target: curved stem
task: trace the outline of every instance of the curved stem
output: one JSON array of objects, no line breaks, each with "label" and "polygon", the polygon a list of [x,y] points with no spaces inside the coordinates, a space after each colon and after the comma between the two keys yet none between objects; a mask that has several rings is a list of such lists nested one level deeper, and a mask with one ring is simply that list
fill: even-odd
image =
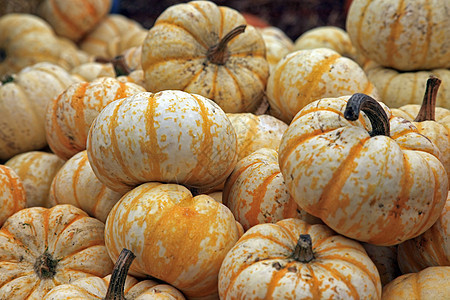
[{"label": "curved stem", "polygon": [[117,260],[112,273],[106,296],[105,296],[104,300],[125,300],[124,291],[124,287],[129,268],[130,268],[131,264],[135,257],[132,251],[124,248],[121,252]]},{"label": "curved stem", "polygon": [[344,112],[344,116],[347,120],[354,121],[359,118],[360,111],[362,111],[366,114],[370,121],[372,126],[372,131],[370,132],[370,136],[383,135],[390,136],[390,127],[389,120],[386,113],[379,103],[376,100],[369,96],[361,93],[356,93],[351,96],[347,103],[346,108]]},{"label": "curved stem", "polygon": [[299,238],[293,253],[292,258],[302,263],[308,263],[314,259],[314,256],[312,248],[312,240],[310,235],[308,234],[301,234]]},{"label": "curved stem", "polygon": [[229,55],[226,50],[227,50],[227,46],[230,41],[235,37],[245,31],[246,25],[241,25],[236,27],[226,34],[219,42],[219,43],[209,48],[207,52],[207,59],[213,63],[221,65],[225,64],[227,60]]},{"label": "curved stem", "polygon": [[429,121],[435,121],[435,114],[436,100],[439,87],[441,83],[440,79],[433,75],[428,78],[426,85],[426,89],[422,104],[419,112],[414,121],[416,122]]}]

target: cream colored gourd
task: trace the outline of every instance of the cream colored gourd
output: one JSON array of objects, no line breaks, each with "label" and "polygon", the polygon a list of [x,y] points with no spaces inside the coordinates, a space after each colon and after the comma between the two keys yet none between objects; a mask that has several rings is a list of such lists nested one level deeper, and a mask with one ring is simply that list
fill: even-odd
[{"label": "cream colored gourd", "polygon": [[70,70],[70,74],[75,77],[77,81],[86,82],[90,82],[98,78],[105,77],[110,77],[114,78],[116,75],[113,64],[111,63],[88,62],[75,67]]},{"label": "cream colored gourd", "polygon": [[6,160],[17,154],[29,151],[38,150],[44,148],[47,144],[45,132],[45,117],[47,105],[54,98],[64,91],[68,86],[76,81],[69,73],[62,68],[54,64],[42,62],[26,68],[9,78],[9,82],[3,82],[0,86],[0,137],[0,160]]},{"label": "cream colored gourd", "polygon": [[272,72],[276,65],[284,56],[293,51],[294,42],[279,28],[272,26],[261,28],[258,29],[264,41],[266,48],[266,58],[269,64],[270,73]]},{"label": "cream colored gourd", "polygon": [[450,19],[449,15],[450,7],[450,1],[408,0],[353,0],[347,15],[346,28],[354,47],[365,56],[383,66],[403,71],[420,70],[427,70],[439,68],[450,68],[450,62]]},{"label": "cream colored gourd", "polygon": [[64,159],[68,159],[78,152],[86,149],[86,142],[90,126],[103,108],[113,101],[147,91],[142,87],[132,83],[123,83],[111,77],[103,77],[90,82],[81,82],[72,84],[50,102],[46,111],[46,121],[45,125],[47,141],[50,147],[54,153]]},{"label": "cream colored gourd", "polygon": [[301,110],[306,105],[318,99],[329,97],[338,97],[359,92],[369,94],[377,98],[377,92],[375,88],[367,78],[363,70],[357,63],[352,60],[342,56],[334,50],[323,48],[315,48],[317,49],[302,50],[294,51],[283,58],[277,65],[273,73],[270,74],[267,86],[267,95],[271,110],[271,114],[289,124],[297,112]]},{"label": "cream colored gourd", "polygon": [[176,90],[167,90],[155,94],[146,92],[112,102],[102,110],[91,126],[88,137],[87,150],[90,164],[99,180],[112,189],[119,192],[125,192],[142,183],[152,181],[179,183],[198,188],[208,188],[224,182],[237,162],[237,149],[236,134],[231,123],[221,108],[212,101],[204,97]]},{"label": "cream colored gourd", "polygon": [[7,166],[1,165],[0,166],[0,228],[6,220],[12,215],[17,212],[25,208],[27,203],[25,189],[22,182],[20,178],[13,169]]},{"label": "cream colored gourd", "polygon": [[165,90],[180,90],[201,95],[214,101],[227,113],[244,112],[253,112],[262,100],[269,73],[269,69],[264,41],[260,34],[254,27],[247,25],[244,17],[237,11],[231,8],[223,6],[217,6],[213,1],[193,1],[170,6],[158,18],[146,37],[142,46],[142,52],[141,61],[147,90],[154,92]]},{"label": "cream colored gourd", "polygon": [[86,150],[76,154],[67,161],[59,170],[54,177],[50,187],[48,203],[52,206],[59,204],[70,204],[82,209],[87,213],[105,223],[108,214],[116,202],[117,203],[123,195],[108,188],[97,179],[89,163]]},{"label": "cream colored gourd", "polygon": [[5,164],[14,170],[21,180],[24,186],[26,193],[27,207],[35,207],[37,206],[50,208],[49,200],[48,202],[50,187],[55,175],[65,162],[55,154],[41,151],[31,151],[16,155],[7,161]]}]

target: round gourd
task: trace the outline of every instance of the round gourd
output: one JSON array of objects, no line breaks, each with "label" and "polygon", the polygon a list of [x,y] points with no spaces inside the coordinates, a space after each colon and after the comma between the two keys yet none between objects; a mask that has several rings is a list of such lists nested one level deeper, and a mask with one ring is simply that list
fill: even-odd
[{"label": "round gourd", "polygon": [[0,165],[0,228],[6,220],[12,215],[17,212],[25,208],[27,203],[25,190],[22,181],[12,168],[4,165]]},{"label": "round gourd", "polygon": [[55,287],[44,296],[43,300],[67,300],[71,299],[84,300],[152,300],[163,299],[184,300],[185,298],[180,292],[170,285],[162,284],[152,280],[144,280],[140,281],[132,277],[127,275],[130,265],[135,257],[133,253],[127,249],[123,249],[119,256],[114,267],[112,274],[102,278],[100,277],[92,276],[79,279],[67,284],[63,284]]},{"label": "round gourd", "polygon": [[416,238],[405,241],[398,246],[398,260],[401,271],[404,273],[418,272],[428,267],[437,266],[450,266],[450,192],[447,198],[446,204],[440,215],[439,219],[434,223],[432,227]]},{"label": "round gourd", "polygon": [[108,214],[116,202],[117,203],[123,195],[108,188],[97,179],[89,163],[86,150],[76,154],[67,161],[59,170],[54,177],[50,187],[48,202],[52,206],[59,204],[70,204],[82,209],[87,213],[105,223]]},{"label": "round gourd", "polygon": [[212,101],[201,96],[179,91],[166,90],[155,94],[146,92],[112,102],[102,110],[91,126],[88,137],[87,152],[92,169],[101,182],[113,190],[123,193],[144,182],[155,181],[178,183],[198,188],[208,188],[224,182],[233,169],[237,161],[237,149],[236,134],[231,123],[221,108]]},{"label": "round gourd", "polygon": [[75,77],[78,81],[83,82],[85,81],[90,82],[98,78],[103,77],[116,77],[116,75],[113,64],[111,63],[88,62],[75,67],[70,70],[70,74]]},{"label": "round gourd", "polygon": [[103,77],[90,82],[83,82],[75,83],[71,85],[49,103],[46,113],[46,121],[45,125],[47,141],[51,150],[57,155],[64,159],[68,159],[78,152],[86,149],[86,142],[89,130],[91,125],[102,109],[110,103],[116,100],[146,91],[143,87],[132,83],[123,83],[113,78],[107,77]]},{"label": "round gourd", "polygon": [[224,185],[222,201],[233,213],[237,221],[241,223],[245,230],[257,224],[266,223],[275,223],[283,219],[294,217],[313,223],[321,222],[318,219],[299,209],[296,203],[289,193],[286,187],[278,165],[278,155],[277,151],[269,148],[262,148],[255,151],[249,155],[239,160],[230,176],[228,178]]},{"label": "round gourd", "polygon": [[149,31],[143,43],[141,61],[147,90],[154,92],[171,89],[180,90],[201,95],[214,101],[226,112],[253,112],[261,101],[263,96],[269,72],[264,41],[259,32],[253,26],[247,26],[244,17],[237,11],[231,8],[217,5],[210,1],[193,1],[170,6],[158,17],[154,25]]},{"label": "round gourd", "polygon": [[17,154],[29,151],[43,149],[47,144],[45,129],[45,117],[47,105],[52,99],[60,94],[71,84],[76,80],[66,71],[57,65],[45,62],[41,62],[32,66],[25,68],[5,82],[0,85],[0,160],[6,160]]},{"label": "round gourd", "polygon": [[219,278],[219,299],[372,299],[381,299],[381,284],[377,269],[366,253],[363,247],[357,242],[336,234],[325,225],[311,225],[299,219],[286,219],[273,224],[259,224],[249,229],[239,240],[227,254],[220,269]]},{"label": "round gourd", "polygon": [[279,150],[279,164],[289,192],[303,210],[320,219],[338,233],[357,240],[381,246],[391,246],[420,235],[434,224],[444,206],[448,189],[448,182],[444,166],[439,160],[439,150],[429,139],[424,136],[408,121],[402,118],[392,117],[388,108],[367,95],[357,94],[336,98],[326,98],[316,101],[305,107],[298,113],[283,136]]},{"label": "round gourd", "polygon": [[150,276],[164,281],[180,290],[188,298],[209,298],[217,297],[217,284],[219,269],[223,259],[227,253],[239,238],[239,228],[230,210],[207,195],[200,195],[193,197],[189,190],[181,185],[151,182],[142,184],[124,195],[121,199],[113,208],[107,218],[105,230],[105,239],[108,251],[112,259],[116,260],[122,248],[130,249],[137,257],[130,268],[130,274],[141,277]]},{"label": "round gourd", "polygon": [[267,87],[267,95],[271,109],[271,114],[289,124],[293,118],[303,107],[312,102],[319,99],[329,97],[336,97],[353,94],[359,92],[373,95],[377,98],[375,88],[367,78],[363,70],[357,63],[352,60],[342,56],[334,50],[323,48],[315,48],[317,49],[300,50],[292,52],[286,56],[279,62],[274,70],[269,77]]},{"label": "round gourd", "polygon": [[360,53],[383,66],[403,71],[436,69],[437,68],[450,68],[450,22],[449,14],[450,8],[450,2],[446,1],[412,0],[354,0],[348,12],[346,22],[346,28],[352,43]]},{"label": "round gourd", "polygon": [[97,24],[106,16],[110,9],[112,4],[112,0],[85,0],[77,1],[55,0],[43,0],[38,7],[38,14],[48,22],[54,29],[57,34],[61,36],[66,37],[74,41],[78,41],[90,31],[94,29]]},{"label": "round gourd", "polygon": [[398,277],[383,288],[382,299],[385,300],[407,300],[414,299],[423,300],[427,299],[440,300],[446,300],[450,294],[450,266],[441,266],[437,267],[430,267],[417,273],[409,273]]},{"label": "round gourd", "polygon": [[49,200],[48,202],[50,188],[53,178],[65,162],[55,154],[41,151],[31,151],[16,155],[7,161],[5,165],[13,169],[21,180],[26,191],[27,207],[34,207],[38,206],[50,208]]},{"label": "round gourd", "polygon": [[94,218],[89,217],[82,210],[70,205],[58,205],[49,209],[40,207],[22,209],[7,219],[0,231],[0,299],[20,299],[39,300],[54,287],[58,285],[68,283],[77,279],[90,276],[105,276],[111,273],[113,264],[107,253],[104,243],[104,223]]},{"label": "round gourd", "polygon": [[260,29],[259,30],[264,41],[266,48],[266,58],[269,64],[270,73],[272,72],[276,65],[282,58],[293,50],[294,43],[282,30],[276,27],[272,26],[268,26]]}]

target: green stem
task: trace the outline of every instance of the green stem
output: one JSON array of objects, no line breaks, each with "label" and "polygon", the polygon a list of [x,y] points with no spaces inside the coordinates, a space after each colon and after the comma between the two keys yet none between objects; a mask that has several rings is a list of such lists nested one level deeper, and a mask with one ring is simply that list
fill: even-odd
[{"label": "green stem", "polygon": [[227,51],[227,46],[230,41],[235,37],[245,31],[246,25],[241,25],[239,26],[238,26],[233,29],[222,38],[219,42],[219,43],[209,48],[207,52],[207,56],[208,60],[215,64],[221,65],[225,64],[229,56],[229,54]]},{"label": "green stem", "polygon": [[109,285],[107,291],[107,293],[104,300],[125,300],[124,290],[125,282],[127,277],[128,271],[135,256],[132,251],[124,248],[121,252],[116,262],[111,276]]},{"label": "green stem", "polygon": [[435,111],[437,94],[441,83],[440,79],[433,75],[428,78],[426,85],[426,89],[425,93],[420,110],[414,121],[416,122],[431,121],[435,121]]}]

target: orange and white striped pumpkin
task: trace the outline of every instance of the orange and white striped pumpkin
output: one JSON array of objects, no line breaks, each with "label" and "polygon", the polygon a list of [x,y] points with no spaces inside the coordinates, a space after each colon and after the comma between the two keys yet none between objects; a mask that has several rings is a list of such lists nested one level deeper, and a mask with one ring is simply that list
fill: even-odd
[{"label": "orange and white striped pumpkin", "polygon": [[121,198],[123,194],[114,191],[108,188],[102,183],[98,179],[95,175],[89,163],[86,150],[83,150],[72,157],[61,167],[54,177],[51,183],[48,200],[49,205],[52,206],[59,204],[70,204],[82,209],[87,213],[105,223],[108,214],[112,208]]},{"label": "orange and white striped pumpkin", "polygon": [[317,49],[298,50],[290,53],[281,60],[269,77],[267,85],[267,95],[271,110],[271,114],[289,124],[298,111],[308,104],[319,99],[329,97],[338,97],[348,95],[359,92],[372,95],[377,99],[377,92],[375,88],[367,78],[363,70],[357,63],[350,59],[342,56],[334,50],[325,48],[315,48]]},{"label": "orange and white striped pumpkin", "polygon": [[97,24],[106,16],[109,11],[112,4],[112,0],[81,0],[77,1],[55,0],[43,0],[38,7],[38,14],[50,24],[58,35],[68,38],[74,41],[78,41],[90,31],[94,29]]},{"label": "orange and white striped pumpkin", "polygon": [[25,190],[22,181],[13,169],[9,167],[4,165],[0,165],[0,228],[6,220],[12,215],[17,212],[25,208],[27,203]]},{"label": "orange and white striped pumpkin", "polygon": [[426,70],[438,68],[450,68],[450,30],[450,20],[449,16],[450,2],[446,1],[412,0],[353,0],[348,12],[346,22],[346,29],[355,48],[365,56],[384,66],[402,71],[417,70]]},{"label": "orange and white striped pumpkin", "polygon": [[141,61],[147,90],[154,92],[165,90],[180,90],[201,95],[215,101],[226,113],[245,112],[253,112],[262,100],[269,73],[269,67],[266,58],[266,50],[264,41],[257,29],[252,26],[246,24],[245,18],[236,10],[225,6],[217,6],[213,1],[191,1],[170,6],[159,16],[143,42]]},{"label": "orange and white striped pumpkin", "polygon": [[217,293],[217,285],[219,269],[223,259],[227,253],[239,238],[239,228],[230,210],[207,195],[200,195],[193,197],[190,191],[181,185],[151,182],[142,184],[126,194],[122,198],[112,209],[107,219],[105,229],[105,240],[108,251],[112,259],[116,260],[123,248],[129,249],[137,256],[131,266],[129,274],[141,277],[150,276],[164,281],[180,290],[189,298],[214,297]]},{"label": "orange and white striped pumpkin", "polygon": [[104,242],[104,223],[88,216],[82,210],[70,205],[58,205],[51,208],[36,207],[23,209],[8,218],[0,230],[0,299],[26,299],[35,300],[42,299],[45,294],[57,285],[68,283],[77,279],[90,276],[105,276],[111,273],[113,264],[106,250]]},{"label": "orange and white striped pumpkin", "polygon": [[220,269],[219,278],[219,295],[222,300],[233,299],[381,299],[381,286],[379,274],[375,266],[361,245],[355,241],[336,234],[325,225],[311,225],[299,219],[286,219],[273,224],[260,224],[250,228],[227,254]]},{"label": "orange and white striped pumpkin", "polygon": [[270,73],[272,72],[278,62],[286,55],[293,50],[294,44],[293,42],[280,28],[272,26],[268,26],[266,27],[258,29],[264,41],[266,48],[266,58],[269,64]]},{"label": "orange and white striped pumpkin", "polygon": [[283,219],[294,217],[313,223],[319,222],[319,220],[298,208],[297,204],[291,196],[288,191],[278,165],[278,155],[277,151],[269,148],[261,148],[238,161],[233,171],[225,183],[223,191],[222,203],[226,205],[233,213],[237,221],[241,223],[245,230],[257,224],[266,223],[275,223]]},{"label": "orange and white striped pumpkin", "polygon": [[31,151],[16,155],[7,161],[5,165],[12,168],[20,178],[26,191],[27,207],[34,207],[39,206],[47,208],[51,206],[48,201],[50,188],[53,178],[65,162],[55,154],[41,151]]},{"label": "orange and white striped pumpkin", "polygon": [[46,113],[46,121],[45,125],[47,140],[50,148],[55,154],[64,159],[68,159],[78,152],[86,149],[86,142],[90,126],[103,108],[115,100],[123,98],[146,91],[143,87],[132,83],[124,83],[110,77],[102,77],[90,82],[81,82],[72,84],[64,91],[52,100],[49,104]]},{"label": "orange and white striped pumpkin", "polygon": [[232,171],[237,161],[237,149],[236,134],[231,123],[221,108],[214,102],[201,96],[177,90],[168,90],[152,94],[146,92],[112,102],[102,110],[91,126],[88,138],[87,149],[90,164],[99,180],[112,189],[123,193],[144,182],[155,181],[178,183],[200,188],[212,187],[224,181]]},{"label": "orange and white striped pumpkin", "polygon": [[445,204],[448,190],[448,182],[445,168],[439,160],[439,150],[430,140],[418,132],[412,123],[402,118],[392,117],[388,108],[367,95],[356,94],[337,98],[326,98],[316,101],[305,107],[298,113],[282,138],[279,151],[279,160],[280,168],[290,193],[302,209],[319,218],[326,224],[339,233],[357,240],[383,246],[395,245],[419,235],[431,227],[438,218]]},{"label": "orange and white striped pumpkin", "polygon": [[69,73],[62,68],[54,64],[42,62],[23,69],[18,73],[11,77],[11,80],[0,85],[0,137],[0,160],[8,159],[17,154],[29,151],[43,149],[47,144],[45,129],[45,118],[47,105],[55,97],[61,93],[70,85],[76,81]]}]

